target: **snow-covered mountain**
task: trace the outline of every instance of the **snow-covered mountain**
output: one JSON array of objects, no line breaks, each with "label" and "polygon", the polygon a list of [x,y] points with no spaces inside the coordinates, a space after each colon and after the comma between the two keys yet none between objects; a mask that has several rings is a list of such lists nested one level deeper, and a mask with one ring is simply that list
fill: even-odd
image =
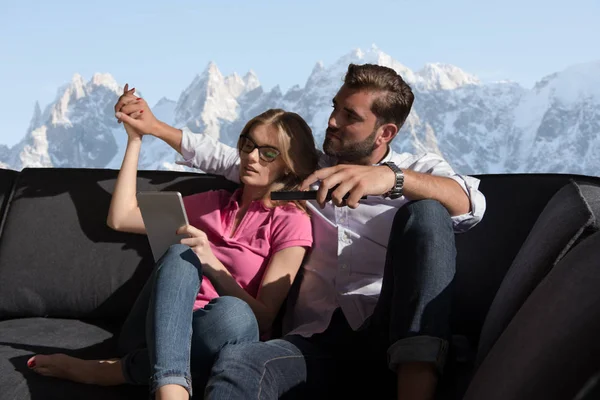
[{"label": "snow-covered mountain", "polygon": [[[255,74],[223,76],[213,62],[185,88],[177,101],[163,98],[152,108],[158,118],[177,127],[188,126],[192,131],[211,135],[232,146],[246,121],[266,109],[277,107],[296,112],[303,116],[312,128],[318,144],[322,143],[332,98],[340,86],[349,63],[377,63],[397,70],[412,87],[416,97],[413,109],[405,125],[393,143],[395,150],[412,152],[431,151],[442,154],[459,172],[466,173],[536,172],[564,172],[597,175],[600,168],[600,61],[577,65],[543,78],[530,90],[512,82],[482,83],[478,78],[453,65],[441,64],[426,64],[421,70],[413,71],[375,47],[366,51],[354,50],[328,67],[318,62],[303,86],[294,86],[284,93],[278,86],[266,91]],[[59,89],[56,100],[42,111],[37,103],[26,136],[12,149],[0,144],[0,167],[19,169],[26,167],[80,167],[119,168],[127,139],[123,127],[115,122],[113,106],[122,89],[109,74],[95,74],[88,83],[80,75],[75,75],[70,83]],[[175,152],[161,141],[151,137],[145,137],[140,163],[141,169],[183,169],[175,163]]]}]

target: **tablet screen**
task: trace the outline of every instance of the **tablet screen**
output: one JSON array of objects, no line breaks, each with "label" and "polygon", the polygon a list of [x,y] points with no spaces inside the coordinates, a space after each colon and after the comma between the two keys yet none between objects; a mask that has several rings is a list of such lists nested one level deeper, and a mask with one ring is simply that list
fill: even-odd
[{"label": "tablet screen", "polygon": [[141,212],[148,238],[155,262],[158,261],[171,245],[180,243],[181,239],[187,237],[186,235],[179,235],[175,232],[181,227],[188,224],[187,216],[180,192],[139,192],[137,195],[138,204]]}]

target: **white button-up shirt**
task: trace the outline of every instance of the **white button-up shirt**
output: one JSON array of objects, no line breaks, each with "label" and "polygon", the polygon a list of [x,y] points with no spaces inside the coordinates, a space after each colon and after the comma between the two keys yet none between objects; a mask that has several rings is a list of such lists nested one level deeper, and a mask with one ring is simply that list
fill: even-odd
[{"label": "white button-up shirt", "polygon": [[[410,200],[403,197],[392,200],[377,196],[367,196],[356,209],[345,207],[335,207],[330,201],[322,211],[316,202],[308,202],[312,215],[314,246],[304,265],[304,275],[295,306],[287,310],[284,325],[284,333],[308,336],[324,331],[328,326],[335,309],[340,307],[352,328],[357,330],[372,313],[380,293],[389,237],[395,213]],[[452,217],[455,232],[464,232],[478,223],[483,216],[486,207],[485,196],[478,190],[479,182],[476,178],[456,174],[448,163],[437,154],[429,153],[414,155],[407,153],[398,154],[391,149],[381,162],[391,161],[401,168],[450,178],[458,182],[468,196],[472,207],[469,213]],[[237,149],[228,146],[207,135],[193,133],[184,127],[181,148],[185,165],[196,167],[207,173],[219,174],[234,182],[239,182],[239,157]],[[334,166],[337,160],[321,153],[319,168]]]}]

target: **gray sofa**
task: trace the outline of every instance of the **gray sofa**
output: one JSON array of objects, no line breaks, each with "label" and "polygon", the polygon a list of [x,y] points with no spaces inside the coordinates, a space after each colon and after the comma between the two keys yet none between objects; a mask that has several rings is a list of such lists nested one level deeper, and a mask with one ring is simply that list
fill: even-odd
[{"label": "gray sofa", "polygon": [[[479,175],[488,204],[485,219],[471,231],[457,236],[458,251],[452,317],[453,337],[449,361],[440,385],[439,399],[573,399],[600,368],[600,240],[598,217],[600,213],[600,178],[571,175]],[[20,172],[0,169],[0,399],[147,399],[147,388],[126,386],[108,388],[83,385],[40,376],[27,369],[26,361],[32,354],[61,352],[89,359],[119,356],[115,343],[120,326],[153,267],[151,253],[145,236],[113,232],[105,223],[111,194],[118,171],[97,169],[25,169]],[[184,195],[216,188],[234,189],[236,185],[213,175],[160,171],[141,171],[138,176],[138,190],[178,190]],[[354,388],[340,376],[340,394],[352,399]]]}]

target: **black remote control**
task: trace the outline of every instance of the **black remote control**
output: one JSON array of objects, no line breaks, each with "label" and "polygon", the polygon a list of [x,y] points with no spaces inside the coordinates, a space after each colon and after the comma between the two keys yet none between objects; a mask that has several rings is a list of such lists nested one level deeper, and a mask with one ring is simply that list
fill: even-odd
[{"label": "black remote control", "polygon": [[[271,192],[271,200],[316,200],[317,192],[316,190],[310,190],[308,191],[281,191]],[[331,195],[334,189],[330,189],[326,197],[326,201],[331,200]],[[349,192],[344,197],[345,201],[349,196]],[[368,196],[364,196],[360,199],[366,199]]]}]

